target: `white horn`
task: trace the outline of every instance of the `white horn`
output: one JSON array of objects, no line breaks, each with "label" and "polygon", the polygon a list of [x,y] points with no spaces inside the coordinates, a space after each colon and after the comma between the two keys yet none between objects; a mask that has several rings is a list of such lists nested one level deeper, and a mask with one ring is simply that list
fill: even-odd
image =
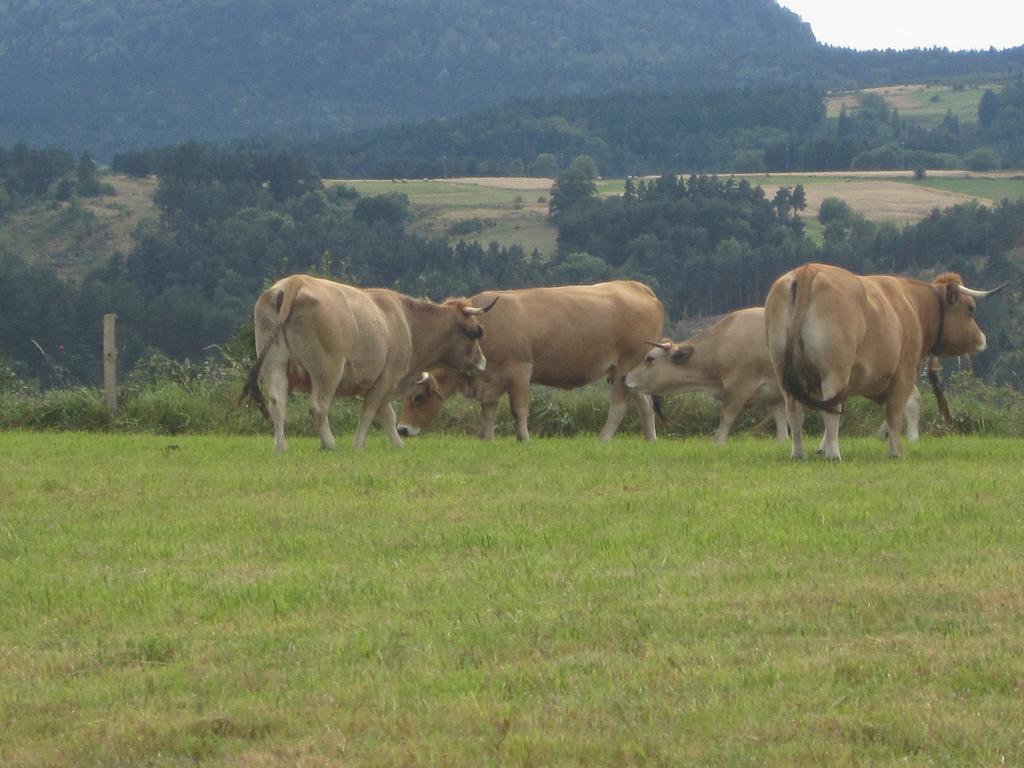
[{"label": "white horn", "polygon": [[672,346],[671,342],[657,342],[648,340],[645,342],[666,352],[671,350]]},{"label": "white horn", "polygon": [[497,302],[500,296],[496,296],[486,307],[481,308],[473,307],[464,307],[462,312],[466,315],[480,315],[489,311]]},{"label": "white horn", "polygon": [[430,379],[430,373],[426,371],[422,371],[418,380],[414,383],[417,385],[421,385],[427,383]]},{"label": "white horn", "polygon": [[995,288],[986,291],[967,288],[968,287],[960,285],[960,290],[967,295],[977,298],[984,298],[995,294],[1007,287],[1008,282],[1004,282],[1003,284]]}]

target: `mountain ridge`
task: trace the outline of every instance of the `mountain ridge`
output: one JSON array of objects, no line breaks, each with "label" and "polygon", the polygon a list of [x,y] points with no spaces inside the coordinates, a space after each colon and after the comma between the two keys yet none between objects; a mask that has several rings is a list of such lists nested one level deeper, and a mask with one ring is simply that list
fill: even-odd
[{"label": "mountain ridge", "polygon": [[[11,0],[0,4],[0,90],[6,102],[0,113],[0,145],[18,141],[91,150],[101,159],[126,149],[170,144],[190,138],[211,141],[270,135],[312,135],[453,115],[522,98],[600,94],[695,85],[737,85],[809,82],[832,85],[858,80],[858,67],[870,67],[865,77],[877,77],[889,61],[819,45],[807,23],[772,0],[647,0],[627,5],[606,0],[565,0],[554,7],[544,0],[522,0],[514,6],[492,0],[346,0],[342,2],[258,0],[182,0],[172,5],[151,0],[123,0],[111,5],[74,0]],[[1004,67],[1004,55],[990,52],[962,58],[960,69]],[[924,69],[940,70],[949,57],[937,52]]]}]

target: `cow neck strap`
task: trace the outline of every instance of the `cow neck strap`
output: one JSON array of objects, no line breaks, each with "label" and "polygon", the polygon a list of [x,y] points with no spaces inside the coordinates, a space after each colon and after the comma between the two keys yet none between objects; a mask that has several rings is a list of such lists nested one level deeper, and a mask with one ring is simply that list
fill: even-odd
[{"label": "cow neck strap", "polygon": [[939,356],[939,348],[943,338],[945,319],[945,306],[942,295],[941,289],[937,288],[933,288],[938,301],[939,315],[938,331],[934,342],[929,353],[930,355]]}]

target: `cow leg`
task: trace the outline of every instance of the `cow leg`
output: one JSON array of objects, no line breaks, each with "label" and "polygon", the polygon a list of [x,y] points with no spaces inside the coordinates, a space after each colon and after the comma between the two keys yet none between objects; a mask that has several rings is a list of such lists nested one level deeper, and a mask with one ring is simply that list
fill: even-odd
[{"label": "cow leg", "polygon": [[921,405],[921,397],[916,385],[911,391],[910,395],[905,404],[904,417],[907,440],[913,442],[919,440],[919,425]]},{"label": "cow leg", "polygon": [[615,374],[612,384],[610,407],[606,421],[598,436],[599,442],[608,442],[618,429],[626,413],[628,406],[629,393],[624,382],[624,375]]},{"label": "cow leg", "polygon": [[804,415],[802,405],[794,398],[788,395],[786,397],[786,411],[788,424],[792,442],[791,458],[798,460],[802,460],[806,458],[803,442],[803,429]]},{"label": "cow leg", "polygon": [[284,367],[273,366],[266,370],[265,381],[268,391],[268,397],[269,403],[268,408],[273,426],[276,452],[284,453],[287,449],[287,442],[285,436],[285,426],[288,391],[287,373]]},{"label": "cow leg", "polygon": [[340,382],[342,366],[338,370],[337,375],[326,378],[315,376],[311,377],[311,387],[309,409],[313,425],[320,437],[322,450],[334,451],[336,447],[335,438],[330,428],[328,416],[330,404]]},{"label": "cow leg", "polygon": [[718,445],[724,445],[735,420],[745,404],[745,399],[736,396],[723,400],[721,411],[719,427],[714,438],[714,443]]},{"label": "cow leg", "polygon": [[528,422],[529,408],[529,374],[523,376],[518,376],[510,381],[508,390],[510,405],[515,421],[516,434],[519,441],[524,442],[529,442]]},{"label": "cow leg", "polygon": [[876,437],[883,439],[887,439],[889,433],[888,424],[883,412],[883,418],[878,428],[875,433]]},{"label": "cow leg", "polygon": [[901,423],[903,419],[903,413],[905,406],[905,399],[891,395],[885,405],[885,416],[888,429],[889,455],[890,458],[902,458],[900,430]]},{"label": "cow leg", "polygon": [[481,439],[489,441],[494,439],[499,401],[491,401],[481,402],[482,418]]},{"label": "cow leg", "polygon": [[[841,456],[838,439],[838,435],[841,419],[841,413],[833,413],[823,412],[822,414],[825,430],[821,446],[821,451],[827,460],[841,461]],[[822,383],[822,399],[827,400],[833,397],[838,393],[842,391],[848,378],[848,374],[844,376],[831,375],[825,378]]]},{"label": "cow leg", "polygon": [[788,436],[786,408],[784,401],[773,408],[772,413],[776,427],[776,440],[781,442],[786,440]]},{"label": "cow leg", "polygon": [[841,460],[841,456],[838,441],[838,434],[841,418],[841,414],[831,413],[823,413],[822,416],[825,428],[823,439],[821,446],[821,451],[827,460],[833,460],[837,461]]},{"label": "cow leg", "polygon": [[385,402],[378,410],[376,415],[378,420],[384,429],[392,444],[399,447],[403,446],[404,443],[397,430],[397,418],[393,407],[390,402]]},{"label": "cow leg", "polygon": [[651,442],[657,442],[657,437],[655,417],[650,396],[635,392],[631,393],[641,418],[645,439]]},{"label": "cow leg", "polygon": [[368,391],[364,397],[362,406],[359,414],[357,427],[353,440],[353,447],[360,450],[363,446],[374,418],[381,409],[387,399],[388,391],[382,387],[376,386]]}]

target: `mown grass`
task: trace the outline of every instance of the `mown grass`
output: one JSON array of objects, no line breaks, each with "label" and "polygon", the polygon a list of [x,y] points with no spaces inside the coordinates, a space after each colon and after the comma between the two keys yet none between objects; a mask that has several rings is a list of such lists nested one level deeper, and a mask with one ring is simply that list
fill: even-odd
[{"label": "mown grass", "polygon": [[748,437],[718,449],[704,440],[664,440],[652,446],[628,435],[601,446],[590,437],[485,444],[463,437],[430,435],[397,451],[375,433],[363,452],[321,453],[311,438],[294,439],[289,454],[273,455],[270,437],[175,437],[0,433],[0,759],[3,765],[374,765],[989,765],[1024,761],[1022,679],[1022,444],[1015,439],[927,438],[894,463],[874,439],[845,439],[843,464],[790,463],[785,446]]},{"label": "mown grass", "polygon": [[983,178],[977,177],[966,178],[944,177],[936,177],[906,181],[916,185],[970,196],[998,203],[1002,199],[1017,200],[1024,198],[1024,173],[1016,177]]}]

